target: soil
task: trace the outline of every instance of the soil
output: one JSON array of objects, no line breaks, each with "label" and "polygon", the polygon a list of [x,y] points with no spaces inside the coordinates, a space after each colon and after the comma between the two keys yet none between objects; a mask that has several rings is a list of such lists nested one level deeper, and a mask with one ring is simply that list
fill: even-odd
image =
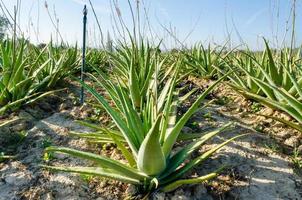
[{"label": "soil", "polygon": [[[221,84],[210,96],[215,102],[206,108],[197,112],[189,121],[183,131],[187,133],[198,133],[202,135],[204,131],[209,130],[229,122],[234,122],[234,126],[213,139],[197,151],[195,156],[236,135],[246,133],[250,134],[227,145],[212,157],[194,169],[188,176],[196,177],[213,171],[226,164],[228,168],[222,172],[220,176],[213,180],[202,184],[183,186],[169,193],[155,192],[148,197],[156,200],[171,199],[198,199],[202,200],[221,199],[253,199],[257,200],[268,199],[302,199],[302,179],[298,169],[292,163],[292,151],[301,147],[301,134],[278,123],[258,116],[257,112],[264,112],[276,115],[282,114],[260,106],[255,108],[253,102],[246,100],[225,84]],[[24,107],[19,111],[3,117],[0,123],[8,119],[21,118],[1,128],[0,133],[3,133],[0,140],[0,150],[16,157],[0,162],[0,200],[15,199],[41,199],[45,200],[60,199],[123,199],[127,198],[138,199],[143,198],[137,192],[135,187],[115,181],[92,177],[60,172],[53,172],[42,168],[39,164],[47,164],[57,166],[67,165],[74,166],[88,166],[92,164],[86,161],[59,154],[49,155],[44,154],[44,148],[51,145],[68,147],[102,154],[115,159],[121,159],[120,155],[114,146],[107,144],[103,145],[89,144],[84,140],[70,136],[68,131],[89,132],[89,128],[77,124],[74,119],[91,119],[108,123],[108,116],[100,114],[88,106],[78,106],[77,101],[77,89],[69,86],[69,90],[56,96],[30,106]],[[15,145],[11,145],[14,135],[23,131],[24,138],[18,138],[19,142]],[[197,87],[206,85],[192,78],[191,82]],[[91,101],[89,95],[87,101]]]}]

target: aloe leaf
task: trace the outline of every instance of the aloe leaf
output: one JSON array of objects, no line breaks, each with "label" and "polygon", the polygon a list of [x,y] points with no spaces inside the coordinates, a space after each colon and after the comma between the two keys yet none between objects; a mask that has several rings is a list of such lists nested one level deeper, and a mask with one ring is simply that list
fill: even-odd
[{"label": "aloe leaf", "polygon": [[178,180],[167,185],[162,188],[162,191],[165,192],[170,192],[174,190],[183,185],[188,184],[196,184],[204,182],[212,179],[218,176],[220,174],[217,172],[213,172],[206,175],[195,178],[187,179]]},{"label": "aloe leaf", "polygon": [[87,152],[85,152],[73,149],[61,147],[49,147],[44,150],[47,152],[56,152],[63,153],[80,158],[88,160],[95,162],[104,168],[108,168],[114,170],[118,172],[126,175],[132,178],[142,180],[146,178],[148,178],[148,176],[143,173],[140,172],[134,168],[132,168],[124,164],[109,158],[99,155]]},{"label": "aloe leaf", "polygon": [[157,108],[159,113],[162,109],[162,107],[163,107],[170,90],[171,90],[171,87],[174,87],[175,83],[173,82],[175,82],[175,78],[171,78],[176,76],[176,74],[174,74],[165,84],[165,85],[157,101]]},{"label": "aloe leaf", "polygon": [[229,75],[229,73],[222,77],[206,89],[202,94],[193,104],[189,109],[181,118],[177,123],[172,131],[168,136],[167,134],[163,145],[163,150],[166,157],[168,157],[170,153],[172,148],[178,137],[181,130],[185,124],[189,119],[195,112],[200,104],[205,98],[214,88],[218,83],[222,81],[225,77]]},{"label": "aloe leaf", "polygon": [[270,77],[273,77],[274,79],[274,83],[275,81],[276,85],[280,86],[280,85],[282,81],[282,77],[280,76],[279,75],[277,66],[275,64],[274,57],[273,59],[272,53],[269,47],[268,42],[264,39],[265,45],[266,47],[266,51],[269,59],[269,69]]},{"label": "aloe leaf", "polygon": [[162,116],[158,116],[157,120],[155,122],[141,145],[138,153],[137,164],[139,170],[149,175],[157,175],[161,172],[166,168],[166,159],[163,153],[159,140],[159,128],[161,117]]},{"label": "aloe leaf", "polygon": [[290,115],[298,121],[300,122],[302,119],[301,113],[297,112],[295,109],[290,106],[286,104],[263,97],[255,94],[244,91],[242,91],[238,90],[238,92],[245,96],[246,96],[259,102],[269,107],[274,109],[278,109],[288,113]]},{"label": "aloe leaf", "polygon": [[249,77],[254,80],[259,87],[269,99],[274,100],[276,100],[276,97],[274,91],[276,90],[273,90],[271,86],[265,82],[254,77]]},{"label": "aloe leaf", "polygon": [[140,185],[143,183],[140,179],[136,179],[128,176],[124,174],[120,174],[117,172],[113,170],[106,169],[97,167],[67,167],[49,166],[41,165],[41,167],[52,170],[58,171],[62,171],[67,172],[76,173],[84,175],[88,175],[99,176],[105,178],[117,180],[127,183],[138,185]]},{"label": "aloe leaf", "polygon": [[125,146],[123,142],[113,134],[109,131],[106,130],[105,132],[109,135],[118,147],[122,153],[123,155],[126,159],[131,167],[135,167],[136,165],[136,161],[134,157],[128,150]]},{"label": "aloe leaf", "polygon": [[136,157],[138,149],[138,144],[134,143],[133,138],[131,138],[131,132],[126,125],[122,119],[119,113],[118,113],[114,110],[111,107],[105,99],[92,88],[83,82],[81,80],[80,82],[83,86],[85,88],[94,96],[95,96],[98,101],[102,104],[104,108],[107,112],[112,118],[115,122],[118,127],[121,131],[123,135],[130,147],[132,151],[132,152],[135,156]]},{"label": "aloe leaf", "polygon": [[12,108],[17,105],[26,101],[25,105],[26,104],[29,104],[34,102],[37,101],[37,100],[54,93],[60,91],[62,91],[62,89],[59,89],[59,90],[44,92],[46,93],[36,93],[17,100],[7,104],[4,106],[0,108],[0,113],[2,113],[11,108]]},{"label": "aloe leaf", "polygon": [[[110,143],[114,143],[114,142],[111,137],[107,134],[103,132],[84,133],[80,133],[71,131],[68,133],[73,136],[82,138],[91,140],[104,141],[108,141]],[[121,137],[113,136],[121,142],[124,143],[126,142],[123,137]]]},{"label": "aloe leaf", "polygon": [[133,103],[136,107],[140,107],[140,103],[141,99],[140,92],[138,85],[139,84],[137,75],[135,71],[134,64],[135,63],[131,63],[130,67],[129,84],[130,88],[130,92]]},{"label": "aloe leaf", "polygon": [[[282,89],[275,88],[278,93],[283,97],[286,102],[288,102],[288,104],[292,106],[298,113],[302,113],[302,103],[299,101],[294,97],[288,93],[285,89],[281,88]],[[301,122],[302,124],[302,121]]]},{"label": "aloe leaf", "polygon": [[295,123],[291,121],[286,120],[278,117],[265,115],[260,114],[256,114],[264,117],[270,118],[276,121],[283,123],[288,126],[297,130],[301,133],[302,133],[302,125],[300,124]]},{"label": "aloe leaf", "polygon": [[249,134],[241,134],[243,135],[239,135],[227,140],[204,153],[196,158],[192,160],[187,163],[182,167],[173,172],[170,176],[162,180],[162,184],[166,184],[175,180],[179,178],[195,166],[201,163],[214,154],[214,153],[222,148],[229,143],[241,137],[248,135]]},{"label": "aloe leaf", "polygon": [[[302,92],[301,85],[299,85],[299,83],[294,77],[288,70],[288,69],[285,68],[285,70],[291,81],[291,82],[293,85],[294,90],[297,91],[299,96],[302,97]],[[291,91],[290,90],[289,88],[288,93],[292,95],[293,95]]]},{"label": "aloe leaf", "polygon": [[162,178],[169,176],[173,171],[181,165],[188,157],[190,155],[202,145],[210,139],[216,135],[220,133],[232,125],[232,123],[227,123],[227,124],[218,129],[205,134],[205,135],[193,142],[188,145],[187,145],[170,158],[168,164],[167,169],[163,174],[161,177]]},{"label": "aloe leaf", "polygon": [[166,136],[170,135],[173,130],[174,127],[176,123],[177,117],[177,113],[179,100],[178,99],[179,91],[175,91],[173,96],[175,96],[175,98],[171,104],[168,104],[168,101],[167,104],[168,105],[169,105],[170,110],[169,114],[163,122],[162,125],[162,130],[166,132],[161,132],[161,136],[160,138],[161,144],[162,142]]},{"label": "aloe leaf", "polygon": [[181,103],[185,101],[189,98],[190,98],[192,94],[196,92],[198,89],[197,88],[193,88],[193,89],[189,91],[189,92],[184,95],[180,97],[179,98],[179,102]]}]

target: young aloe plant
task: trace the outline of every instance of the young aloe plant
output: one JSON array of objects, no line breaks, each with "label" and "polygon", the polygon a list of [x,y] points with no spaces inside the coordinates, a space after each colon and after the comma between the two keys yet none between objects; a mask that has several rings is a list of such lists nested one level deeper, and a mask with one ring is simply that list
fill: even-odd
[{"label": "young aloe plant", "polygon": [[128,162],[127,164],[99,155],[62,147],[50,147],[45,150],[49,152],[65,153],[70,155],[89,160],[94,161],[97,167],[69,167],[45,166],[46,168],[76,173],[94,175],[117,180],[124,182],[142,186],[145,190],[150,191],[156,189],[160,189],[164,191],[170,191],[175,189],[184,184],[190,184],[199,183],[214,177],[217,175],[217,170],[205,176],[197,178],[181,179],[181,177],[195,166],[202,163],[215,152],[231,141],[241,136],[234,137],[222,143],[191,160],[190,157],[194,151],[210,139],[222,131],[231,126],[231,124],[227,124],[216,130],[202,134],[195,140],[178,151],[173,150],[174,145],[179,139],[182,129],[191,116],[198,110],[201,103],[207,95],[223,77],[211,86],[201,94],[184,115],[177,119],[177,108],[182,101],[188,96],[186,94],[183,99],[179,97],[179,88],[176,87],[178,71],[178,67],[167,77],[164,85],[159,85],[160,81],[158,78],[159,72],[157,63],[148,87],[148,95],[144,97],[145,101],[141,102],[141,109],[137,109],[130,92],[117,80],[108,79],[104,74],[100,73],[100,79],[95,79],[108,93],[110,98],[115,105],[115,108],[109,105],[108,101],[93,88],[82,82],[82,84],[99,102],[111,117],[118,130],[113,130],[101,127],[93,127],[104,134],[99,136],[99,138],[106,140],[105,134],[110,137],[120,150],[123,155]]},{"label": "young aloe plant", "polygon": [[[199,77],[206,78],[216,78],[220,75],[220,71],[222,71],[224,67],[224,63],[223,60],[227,57],[230,52],[229,53],[225,53],[225,44],[221,49],[215,48],[211,48],[210,44],[209,43],[207,50],[202,44],[198,44],[193,47],[190,51],[185,53],[186,60],[186,64],[188,67],[188,69],[193,71],[193,73]],[[219,69],[221,70],[216,70]]]},{"label": "young aloe plant", "polygon": [[40,50],[39,48],[34,48],[37,56],[42,53],[42,56],[40,56],[40,63],[48,62],[42,70],[41,74],[37,77],[40,83],[40,90],[47,89],[52,89],[60,81],[77,71],[79,67],[80,57],[78,54],[78,50],[77,46],[73,47],[55,47],[51,41],[44,49]]},{"label": "young aloe plant", "polygon": [[45,60],[44,62],[41,62],[41,57],[44,52],[44,49],[36,56],[31,50],[29,42],[22,39],[11,41],[9,40],[1,41],[0,46],[0,107],[0,113],[2,113],[8,109],[15,109],[19,107],[26,102],[27,103],[35,100],[53,92],[40,93],[40,90],[37,89],[41,87],[41,82],[39,82],[38,78],[42,73],[42,71],[46,66],[49,62],[49,60]]}]

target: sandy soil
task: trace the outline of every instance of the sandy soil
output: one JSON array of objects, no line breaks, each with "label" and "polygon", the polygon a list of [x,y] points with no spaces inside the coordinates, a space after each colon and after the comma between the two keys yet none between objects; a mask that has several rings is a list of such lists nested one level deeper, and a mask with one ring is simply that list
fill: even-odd
[{"label": "sandy soil", "polygon": [[[247,114],[251,106],[248,101],[233,93],[231,89],[222,84],[211,97],[219,99],[227,93],[231,100],[223,105],[214,104],[203,110],[196,113],[186,126],[183,131],[187,133],[201,133],[231,121],[235,123],[235,126],[216,137],[200,149],[195,155],[211,148],[226,139],[242,133],[250,133],[249,135],[226,146],[213,157],[200,165],[191,172],[190,176],[202,175],[225,164],[228,165],[228,169],[223,172],[217,179],[203,184],[185,186],[169,193],[156,192],[150,195],[150,199],[253,199],[257,200],[268,199],[302,199],[302,179],[294,170],[291,160],[291,145],[301,145],[286,142],[287,139],[301,136],[294,131],[271,121],[264,123],[266,119],[258,118],[252,114]],[[88,166],[93,164],[63,155],[55,155],[46,163],[43,150],[46,146],[53,145],[65,146],[106,155],[119,160],[120,156],[115,148],[109,145],[91,145],[81,139],[75,138],[67,134],[70,130],[82,132],[89,132],[88,128],[76,124],[73,119],[89,117],[92,111],[86,108],[74,107],[64,101],[59,104],[60,109],[54,110],[47,115],[38,117],[26,110],[22,110],[22,116],[26,115],[32,124],[27,124],[26,138],[15,149],[16,158],[0,162],[0,200],[15,199],[98,199],[118,199],[131,198],[138,199],[142,198],[134,187],[114,181],[59,172],[52,172],[42,169],[38,164],[65,165],[77,165]],[[254,129],[260,124],[265,126],[262,132],[258,132]],[[23,120],[11,125],[8,131],[12,131],[12,127],[18,126]],[[280,131],[287,131],[286,138],[281,136]],[[267,112],[265,108],[261,108],[262,112]],[[276,151],[275,145],[281,148]]]}]

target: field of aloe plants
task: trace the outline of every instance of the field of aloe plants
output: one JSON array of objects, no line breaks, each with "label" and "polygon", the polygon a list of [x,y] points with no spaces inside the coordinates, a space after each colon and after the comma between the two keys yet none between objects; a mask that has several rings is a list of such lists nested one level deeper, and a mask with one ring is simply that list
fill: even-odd
[{"label": "field of aloe plants", "polygon": [[[76,46],[56,45],[52,42],[45,45],[35,45],[24,39],[17,37],[3,39],[0,43],[0,200],[10,199],[228,199],[302,199],[302,62],[300,49],[292,48],[273,49],[268,41],[263,38],[264,50],[256,52],[246,49],[229,49],[225,46],[216,46],[197,44],[192,47],[169,51],[162,51],[160,46],[137,37],[129,32],[129,42],[117,42],[108,50],[87,48],[85,81],[79,79],[81,66],[81,50]],[[83,106],[79,101],[81,86],[85,92],[85,102]]]}]

